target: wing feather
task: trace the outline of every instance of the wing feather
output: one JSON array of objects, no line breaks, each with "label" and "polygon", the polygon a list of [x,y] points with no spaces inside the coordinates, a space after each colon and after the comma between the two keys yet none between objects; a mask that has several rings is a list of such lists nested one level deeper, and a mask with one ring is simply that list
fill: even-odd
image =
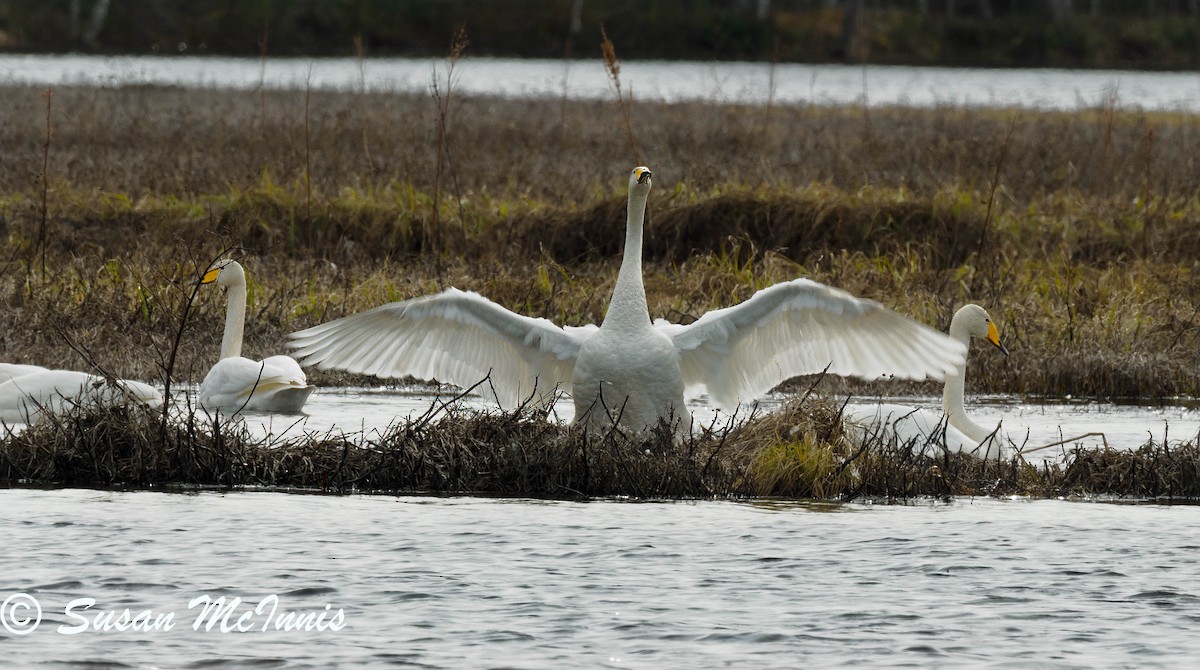
[{"label": "wing feather", "polygon": [[739,305],[710,312],[686,327],[657,320],[655,325],[672,339],[679,350],[685,385],[693,391],[703,386],[717,405],[729,409],[742,401],[754,399],[790,377],[829,370],[832,374],[873,379],[887,375],[913,380],[942,379],[964,361],[966,350],[961,343],[876,303],[806,279],[799,279],[766,288]]},{"label": "wing feather", "polygon": [[545,319],[525,317],[514,313],[478,295],[451,288],[441,293],[385,305],[292,334],[290,345],[304,364],[384,377],[415,377],[469,387],[489,375],[502,407],[512,407],[536,391],[547,393],[557,387],[569,393],[575,359],[583,340],[594,330],[586,328],[563,329]]}]

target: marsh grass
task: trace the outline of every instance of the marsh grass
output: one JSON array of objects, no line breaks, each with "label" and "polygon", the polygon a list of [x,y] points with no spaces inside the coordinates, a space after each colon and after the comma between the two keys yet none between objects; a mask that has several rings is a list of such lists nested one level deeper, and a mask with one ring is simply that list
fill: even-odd
[{"label": "marsh grass", "polygon": [[921,497],[986,496],[1060,496],[1185,502],[1200,496],[1200,443],[1196,439],[1167,446],[1151,441],[1136,451],[1073,448],[1060,460],[1031,463],[1019,457],[1001,463],[959,454],[923,455],[919,445],[890,443],[876,438],[853,444],[842,434],[839,405],[811,395],[771,414],[739,420],[679,441],[664,427],[640,436],[546,422],[544,410],[528,405],[509,412],[482,412],[441,405],[371,435],[313,434],[283,439],[252,436],[242,425],[198,412],[176,413],[164,432],[159,412],[138,407],[72,407],[18,433],[0,436],[0,486],[75,486],[173,490],[258,487],[338,493],[404,493],[483,494],[562,498],[629,497],[640,499],[752,498],[765,497],[898,501]]},{"label": "marsh grass", "polygon": [[[1196,117],[1187,114],[1119,111],[1105,105],[1074,113],[956,108],[870,108],[869,122],[863,108],[773,104],[770,124],[762,124],[762,108],[727,104],[636,102],[637,149],[655,171],[658,197],[680,184],[707,191],[734,186],[793,187],[822,182],[851,193],[863,187],[904,188],[920,197],[950,189],[987,193],[995,177],[999,147],[1005,146],[997,201],[1024,205],[1048,194],[1077,193],[1089,197],[1118,196],[1127,206],[1136,197],[1195,193],[1197,176],[1190,161],[1200,143]],[[54,90],[52,175],[79,191],[192,196],[252,187],[266,168],[285,186],[303,179],[303,90],[249,92],[144,86],[119,88],[58,87]],[[559,204],[582,203],[621,192],[631,157],[623,121],[614,124],[612,102],[513,100],[455,95],[454,133],[449,142],[464,196],[527,197]],[[375,191],[394,181],[432,193],[438,110],[426,96],[365,92],[353,95],[310,90],[311,182],[315,193],[329,195],[346,188]],[[0,94],[1,138],[7,151],[0,165],[0,193],[32,192],[46,128],[46,106],[40,89],[8,86]],[[547,128],[566,127],[561,141],[546,142]]]},{"label": "marsh grass", "polygon": [[[652,316],[687,322],[712,309],[739,302],[767,285],[804,275],[878,301],[937,328],[945,328],[956,306],[977,301],[989,309],[1013,355],[1005,358],[982,346],[973,354],[968,384],[976,392],[1135,398],[1160,398],[1200,393],[1194,371],[1200,364],[1200,291],[1192,258],[1200,258],[1200,214],[1193,203],[1179,203],[1178,218],[1151,231],[1158,252],[1147,258],[1138,251],[1143,228],[1091,218],[1056,202],[1023,218],[1005,212],[988,232],[988,263],[975,263],[987,207],[949,192],[922,199],[906,191],[871,189],[852,194],[820,184],[790,191],[745,190],[708,197],[685,189],[664,195],[656,207],[646,247],[646,284]],[[49,251],[53,271],[45,282],[26,275],[37,206],[32,200],[9,200],[9,270],[0,275],[0,294],[6,317],[22,326],[0,332],[0,359],[80,368],[71,338],[120,376],[159,379],[186,303],[182,286],[199,275],[215,253],[232,246],[246,265],[250,283],[246,341],[247,355],[280,354],[288,332],[381,304],[437,291],[444,284],[474,290],[516,311],[572,326],[601,321],[616,276],[624,203],[614,196],[585,208],[555,209],[544,203],[481,199],[464,207],[473,225],[467,237],[447,235],[439,285],[434,252],[423,247],[420,220],[429,210],[420,191],[396,188],[368,196],[344,193],[304,227],[304,193],[266,184],[259,189],[191,202],[178,198],[94,198],[62,188],[57,195],[80,219],[57,221]],[[219,290],[199,294],[174,369],[179,379],[198,381],[216,359],[225,307]],[[938,393],[937,385],[847,384],[829,380],[826,391]],[[347,381],[343,375],[316,373],[318,382]]]},{"label": "marsh grass", "polygon": [[[96,365],[125,378],[199,380],[216,358],[225,306],[219,291],[203,291],[189,309],[185,287],[217,252],[230,248],[248,266],[249,290],[246,354],[281,354],[288,331],[453,285],[480,293],[515,311],[569,325],[600,322],[612,290],[623,236],[624,201],[634,117],[625,94],[618,124],[610,102],[506,100],[455,95],[452,134],[428,97],[370,92],[183,90],[163,87],[55,88],[53,108],[40,89],[9,86],[0,97],[0,304],[10,328],[0,329],[0,360],[73,368]],[[986,348],[973,353],[968,383],[973,392],[1152,398],[1200,394],[1200,284],[1195,275],[1200,246],[1200,175],[1193,164],[1200,142],[1195,115],[1118,111],[1114,99],[1076,113],[964,109],[846,108],[775,104],[768,110],[737,105],[636,103],[636,147],[657,175],[646,236],[646,284],[651,315],[686,322],[774,283],[804,275],[872,299],[942,329],[957,306],[970,300],[988,307],[1013,355],[1005,360]],[[822,392],[937,393],[937,385],[826,381]],[[461,226],[444,226],[436,245],[427,234],[437,211],[460,213]],[[452,156],[453,193],[441,187],[435,160]],[[318,384],[355,381],[344,374],[313,372]],[[808,448],[786,436],[775,439],[781,454]],[[43,281],[32,274],[43,249],[49,271]]]}]

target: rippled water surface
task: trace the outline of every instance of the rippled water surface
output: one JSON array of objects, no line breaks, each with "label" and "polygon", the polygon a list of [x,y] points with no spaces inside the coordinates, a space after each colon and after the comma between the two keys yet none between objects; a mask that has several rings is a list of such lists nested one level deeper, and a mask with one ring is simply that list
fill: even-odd
[{"label": "rippled water surface", "polygon": [[[765,63],[622,61],[622,84],[640,99],[733,101],[747,104],[782,103],[897,105],[960,105],[1070,109],[1111,104],[1120,107],[1200,111],[1200,79],[1193,73],[1043,69],[1007,69],[779,64],[773,70]],[[434,70],[444,70],[444,59],[370,58],[360,72],[358,61],[351,58],[269,58],[265,63],[256,58],[0,54],[0,82],[41,85],[175,85],[189,87],[270,88],[354,90],[363,82],[369,90],[428,93]],[[520,59],[466,58],[455,68],[456,88],[463,93],[512,97],[567,97],[575,99],[606,99],[612,97],[611,82],[599,59],[583,61]]]},{"label": "rippled water surface", "polygon": [[[13,667],[115,662],[134,667],[304,666],[509,667],[521,668],[624,667],[636,668],[885,666],[998,667],[1188,667],[1200,653],[1200,569],[1200,508],[1009,500],[969,500],[908,506],[699,503],[547,502],[466,498],[324,497],[272,493],[194,494],[0,490],[0,594],[11,606],[17,593],[35,597],[43,611],[40,626],[20,637],[0,628],[0,656]],[[64,610],[78,598],[94,598],[94,608],[73,607],[91,621],[101,609],[174,614],[172,630],[57,632],[84,625]],[[278,596],[277,612],[344,612],[344,627],[337,631],[278,631],[252,608],[270,595]],[[228,622],[249,611],[245,633],[192,628],[201,608],[188,609],[189,601],[201,597],[244,598]]]}]

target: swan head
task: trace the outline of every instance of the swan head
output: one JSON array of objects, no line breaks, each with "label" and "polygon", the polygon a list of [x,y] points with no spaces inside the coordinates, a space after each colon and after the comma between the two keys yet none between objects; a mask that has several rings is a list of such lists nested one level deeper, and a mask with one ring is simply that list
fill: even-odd
[{"label": "swan head", "polygon": [[651,187],[651,180],[652,174],[650,169],[644,166],[640,166],[633,169],[630,176],[629,185],[631,195],[639,195],[643,196],[648,195]]},{"label": "swan head", "polygon": [[999,349],[1007,356],[1009,353],[1005,345],[1001,342],[997,328],[987,312],[980,305],[968,304],[959,309],[953,317],[951,325],[951,332],[965,332],[969,336],[987,341]]},{"label": "swan head", "polygon": [[245,284],[245,275],[242,266],[237,262],[231,259],[222,259],[214,263],[201,279],[201,284],[215,283],[219,286],[227,288],[239,284]]}]

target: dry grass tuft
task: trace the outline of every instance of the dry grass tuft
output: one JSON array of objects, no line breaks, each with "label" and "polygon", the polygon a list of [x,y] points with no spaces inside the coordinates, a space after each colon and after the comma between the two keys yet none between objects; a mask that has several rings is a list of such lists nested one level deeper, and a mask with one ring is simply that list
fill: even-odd
[{"label": "dry grass tuft", "polygon": [[239,425],[192,412],[164,422],[161,413],[141,408],[73,407],[17,434],[0,438],[0,486],[76,486],[169,489],[198,487],[303,489],[339,493],[462,493],[567,498],[623,496],[645,499],[777,497],[843,500],[1002,495],[1107,497],[1132,500],[1184,501],[1200,498],[1200,439],[1166,446],[1152,441],[1135,451],[1075,448],[1063,460],[1031,465],[1018,457],[1006,462],[988,462],[963,454],[923,455],[921,445],[889,443],[876,438],[858,445],[844,435],[838,406],[815,396],[792,402],[778,412],[745,420],[683,440],[675,440],[665,428],[636,436],[613,431],[598,432],[546,422],[544,410],[526,406],[511,412],[480,412],[437,406],[376,436],[313,435],[281,441],[253,437]]}]

